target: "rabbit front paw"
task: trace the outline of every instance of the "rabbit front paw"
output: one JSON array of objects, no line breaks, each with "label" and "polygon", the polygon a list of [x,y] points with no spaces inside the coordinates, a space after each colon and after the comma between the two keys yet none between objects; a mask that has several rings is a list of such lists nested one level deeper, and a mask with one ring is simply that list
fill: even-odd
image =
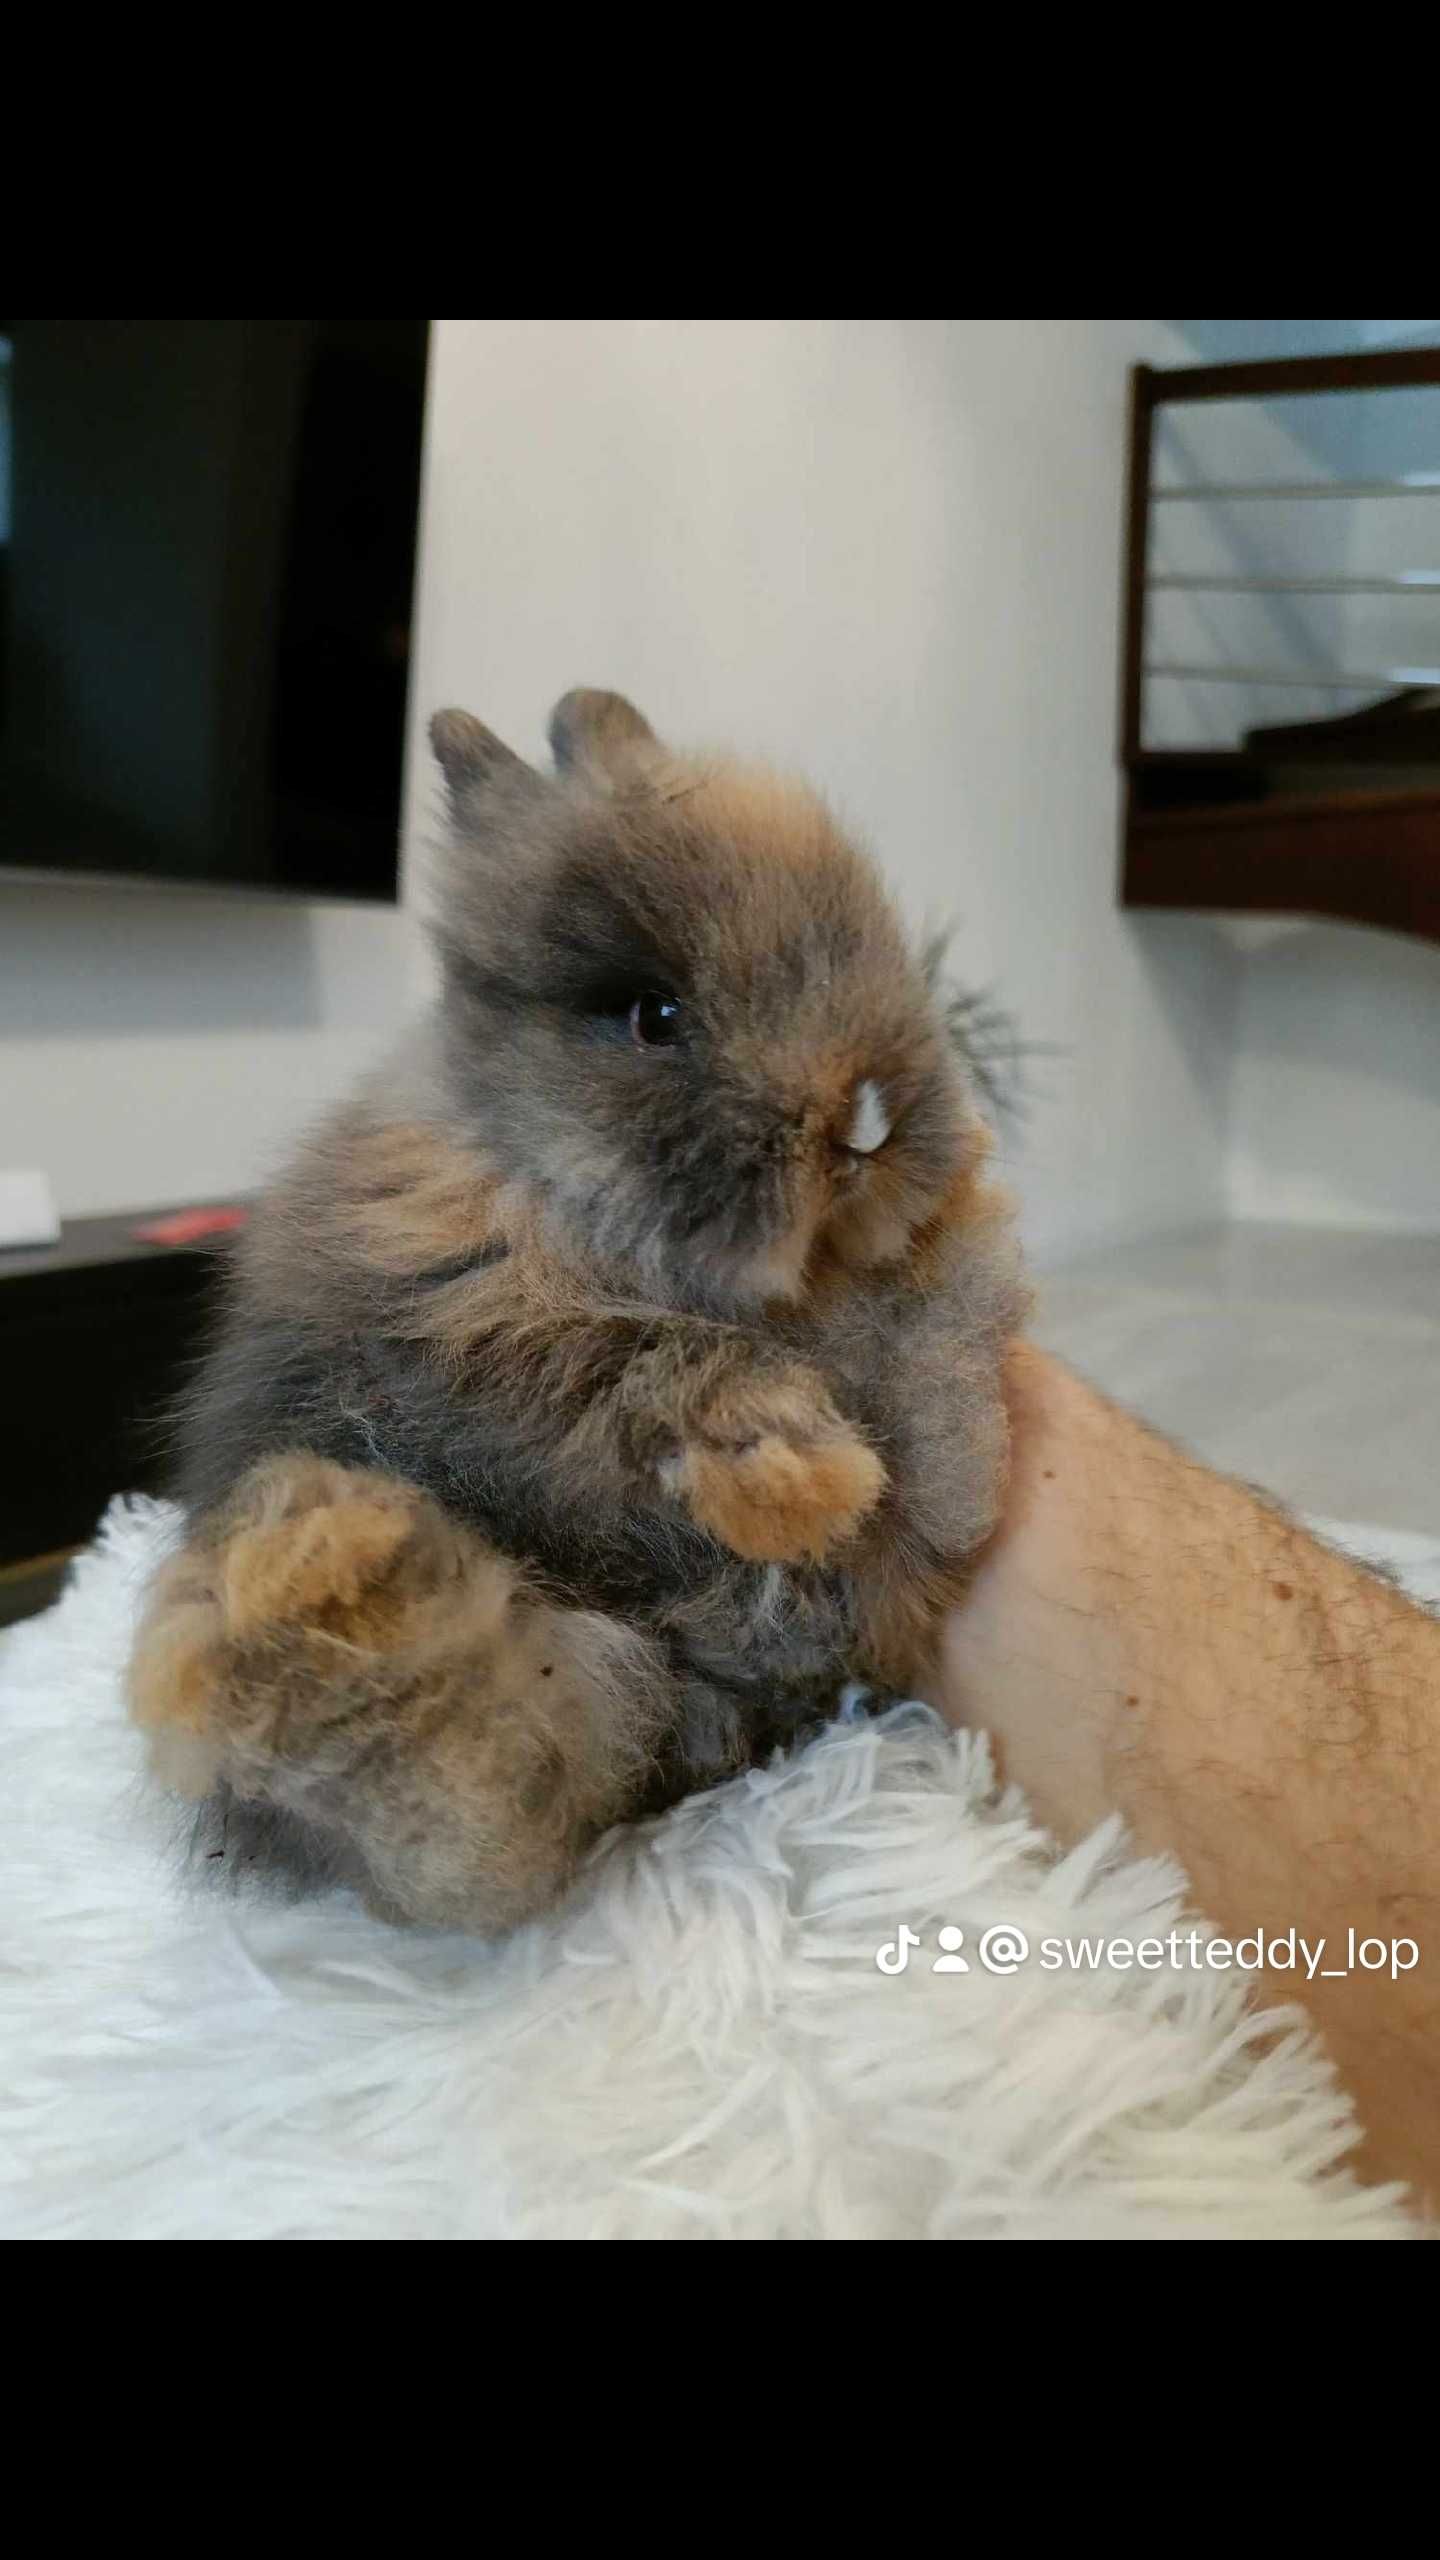
[{"label": "rabbit front paw", "polygon": [[697,1415],[678,1453],[662,1465],[662,1479],[704,1528],[733,1552],[750,1561],[785,1563],[819,1562],[850,1538],[879,1500],[888,1479],[880,1459],[839,1414],[819,1376],[799,1368],[776,1377],[749,1378],[729,1384]]}]

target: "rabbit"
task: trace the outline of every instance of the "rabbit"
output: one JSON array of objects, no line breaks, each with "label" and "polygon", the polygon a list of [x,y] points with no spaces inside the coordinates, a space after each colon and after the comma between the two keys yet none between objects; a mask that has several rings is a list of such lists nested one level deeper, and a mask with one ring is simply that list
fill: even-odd
[{"label": "rabbit", "polygon": [[551,716],[554,775],[539,773],[459,710],[431,722],[450,818],[433,928],[441,967],[437,1006],[404,1050],[325,1123],[259,1205],[240,1241],[222,1319],[180,1429],[183,1541],[154,1579],[131,1659],[130,1700],[159,1778],[199,1802],[204,1855],[303,1887],[348,1883],[386,1918],[498,1934],[554,1902],[599,1834],[763,1758],[824,1720],[849,1681],[887,1695],[924,1689],[940,1624],[997,1518],[1008,1466],[1003,1360],[1026,1306],[1010,1204],[986,1176],[989,1135],[933,988],[875,872],[814,793],[764,771],[672,754],[619,695],[572,691]]}]

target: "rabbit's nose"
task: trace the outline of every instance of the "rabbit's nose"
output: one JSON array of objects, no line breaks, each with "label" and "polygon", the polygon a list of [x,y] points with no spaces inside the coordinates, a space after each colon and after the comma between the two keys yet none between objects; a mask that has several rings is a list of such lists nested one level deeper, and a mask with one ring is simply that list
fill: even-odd
[{"label": "rabbit's nose", "polygon": [[874,1079],[866,1077],[857,1085],[853,1098],[851,1116],[844,1135],[838,1142],[850,1153],[866,1156],[873,1154],[884,1144],[891,1131],[891,1118],[883,1091]]}]

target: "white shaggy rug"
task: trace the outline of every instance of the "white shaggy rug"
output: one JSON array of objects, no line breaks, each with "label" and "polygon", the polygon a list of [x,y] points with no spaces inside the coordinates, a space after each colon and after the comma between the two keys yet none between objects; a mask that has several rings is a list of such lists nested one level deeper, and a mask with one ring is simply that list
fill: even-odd
[{"label": "white shaggy rug", "polygon": [[[1057,1863],[1014,1794],[996,1795],[983,1739],[950,1736],[921,1708],[842,1723],[802,1753],[606,1843],[565,1912],[500,1947],[384,1929],[343,1898],[301,1908],[235,1902],[180,1883],[159,1807],[141,1783],[117,1688],[138,1586],[171,1532],[159,1505],[117,1504],[58,1606],[0,1639],[0,2231],[24,2238],[1402,2238],[1414,2232],[1396,2193],[1359,2188],[1341,2165],[1353,2132],[1328,2068],[1303,2026],[1249,2009],[1243,1976],[1189,1970],[932,1973],[942,1925],[963,1929],[966,1960],[997,1923],[1058,1937],[1164,1936],[1185,1914],[1182,1880],[1164,1864],[1127,1862],[1112,1825]],[[906,1923],[923,1941],[901,1977],[881,1974],[874,1955]],[[1440,1547],[1395,1540],[1414,1579],[1440,1597]]]}]

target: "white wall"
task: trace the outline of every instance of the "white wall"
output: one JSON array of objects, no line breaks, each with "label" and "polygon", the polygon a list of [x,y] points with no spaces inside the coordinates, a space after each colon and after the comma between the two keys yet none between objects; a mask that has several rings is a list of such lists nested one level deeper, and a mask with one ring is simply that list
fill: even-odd
[{"label": "white wall", "polygon": [[[1119,811],[1114,739],[1126,366],[1138,354],[1176,358],[1158,323],[1076,322],[440,322],[435,337],[412,725],[446,700],[472,706],[524,750],[538,751],[549,702],[576,681],[619,686],[678,739],[729,741],[808,771],[875,845],[916,917],[954,917],[964,973],[997,984],[1029,1036],[1059,1050],[1039,1063],[1022,1173],[1032,1243],[1046,1256],[1154,1225],[1194,1222],[1220,1207],[1235,958],[1218,926],[1122,916],[1113,905]],[[10,886],[0,891],[0,1158],[49,1165],[69,1213],[244,1186],[391,1031],[423,974],[412,916]],[[411,850],[423,838],[432,796],[423,752],[411,752]]]},{"label": "white wall", "polygon": [[1440,949],[1428,943],[1342,926],[1298,924],[1268,932],[1244,955],[1237,1012],[1229,1160],[1229,1205],[1237,1217],[1440,1233]]},{"label": "white wall", "polygon": [[225,1196],[261,1181],[302,1126],[349,1083],[404,1018],[419,971],[413,923],[395,912],[167,893],[0,884],[0,1162],[47,1169],[65,1216]]}]

